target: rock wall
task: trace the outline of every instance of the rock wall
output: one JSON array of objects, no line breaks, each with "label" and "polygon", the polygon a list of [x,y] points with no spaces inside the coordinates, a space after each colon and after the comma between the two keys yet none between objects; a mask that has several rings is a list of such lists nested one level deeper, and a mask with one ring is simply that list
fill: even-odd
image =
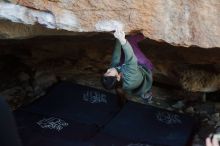
[{"label": "rock wall", "polygon": [[49,35],[52,36],[63,35],[67,36],[72,35],[77,35],[77,33],[72,32],[64,30],[58,30],[50,29],[46,28],[41,25],[27,25],[20,23],[15,23],[8,21],[0,21],[0,39],[23,39],[38,36],[45,36]]},{"label": "rock wall", "polygon": [[108,65],[110,64],[112,49],[114,45],[114,40],[109,38],[109,36],[104,36],[99,36],[89,37],[83,36],[53,36],[37,37],[29,39],[15,40],[7,39],[9,40],[0,40],[0,78],[1,82],[0,87],[0,96],[5,97],[14,109],[22,104],[27,103],[45,94],[47,89],[57,82],[64,80],[72,81],[98,88],[102,88],[100,80],[101,75],[106,71]]},{"label": "rock wall", "polygon": [[[0,78],[1,82],[0,87],[0,96],[6,97],[6,98],[14,108],[39,97],[46,93],[46,89],[57,82],[64,80],[72,81],[91,86],[103,89],[100,80],[101,77],[109,66],[111,59],[115,41],[112,35],[99,33],[98,35],[86,36],[44,36],[27,39],[18,40],[14,39],[0,40]],[[218,59],[220,55],[220,50],[216,48],[210,49],[206,49],[195,47],[188,48],[184,47],[176,47],[166,43],[159,43],[154,40],[146,39],[138,44],[146,55],[152,62],[154,65],[153,73],[154,79],[154,83],[160,83],[164,84],[168,87],[181,87],[191,92],[211,92],[220,90],[220,60]]]},{"label": "rock wall", "polygon": [[40,23],[51,29],[62,29],[75,32],[91,32],[110,31],[116,27],[123,27],[127,33],[134,31],[141,31],[147,37],[158,41],[162,40],[175,45],[188,46],[195,45],[206,48],[216,47],[220,47],[220,27],[219,23],[220,15],[220,0],[178,0],[180,1],[172,0],[143,0],[139,1],[135,0],[125,0],[121,1],[115,0],[57,0],[6,0],[11,3],[0,2],[0,18],[6,19],[15,22],[30,24]]},{"label": "rock wall", "polygon": [[167,43],[163,42],[158,42],[154,40],[146,39],[139,44],[146,55],[152,62],[154,65],[154,80],[160,82],[167,84],[172,84],[175,86],[180,86],[185,89],[189,91],[198,92],[211,92],[215,91],[220,90],[220,61],[219,57],[220,53],[220,49],[218,48],[206,49],[198,47],[181,47],[173,46]]}]

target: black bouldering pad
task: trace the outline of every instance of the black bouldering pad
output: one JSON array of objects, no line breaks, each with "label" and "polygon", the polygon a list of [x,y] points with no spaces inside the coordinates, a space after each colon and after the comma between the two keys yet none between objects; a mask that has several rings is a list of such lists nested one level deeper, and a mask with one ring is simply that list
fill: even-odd
[{"label": "black bouldering pad", "polygon": [[53,88],[51,90],[47,95],[43,97],[31,104],[22,108],[23,111],[26,111],[36,113],[43,115],[52,116],[57,116],[61,118],[67,119],[71,119],[77,121],[81,123],[90,124],[95,124],[100,127],[104,125],[120,110],[117,99],[116,95],[103,91],[93,88],[72,83],[68,82],[64,82],[57,85]]},{"label": "black bouldering pad", "polygon": [[147,105],[144,105],[132,102],[128,102],[123,108],[119,114],[113,119],[111,121],[92,141],[99,146],[125,146],[142,145],[165,146],[186,146],[191,135],[192,131],[193,123],[193,119],[190,117],[185,115],[172,112],[162,109]]},{"label": "black bouldering pad", "polygon": [[46,116],[38,114],[30,113],[23,111],[15,111],[14,113],[17,124],[18,131],[20,135],[22,142],[25,146],[65,146],[88,146],[88,143],[86,141],[96,134],[99,130],[96,125],[89,125],[76,122],[72,120],[65,120],[61,118],[57,117],[54,117]]},{"label": "black bouldering pad", "polygon": [[120,110],[117,99],[116,95],[103,91],[93,88],[72,83],[68,82],[63,82],[58,84],[51,89],[46,96],[42,97],[34,102],[28,105],[22,107],[14,112],[15,118],[18,126],[18,130],[21,136],[21,138],[25,146],[33,146],[37,145],[46,146],[60,146],[69,145],[78,146],[88,145],[87,141],[96,135],[100,128],[110,121]]},{"label": "black bouldering pad", "polygon": [[132,102],[127,102],[120,110],[116,95],[90,87],[79,85],[67,82],[63,82],[53,87],[46,96],[43,97],[29,105],[25,106],[14,112],[21,138],[25,146],[35,146],[39,145],[44,146],[122,146],[142,146],[146,145],[161,146],[186,146],[187,143],[192,132],[193,123],[193,119],[186,115],[173,112],[147,105],[140,104]]},{"label": "black bouldering pad", "polygon": [[28,141],[30,142],[24,146],[94,146],[92,145],[91,144],[86,142],[76,141],[64,139],[57,138],[59,139],[52,137],[46,137],[39,135],[38,134],[36,138],[36,136],[31,137],[34,138],[30,140],[32,141]]}]

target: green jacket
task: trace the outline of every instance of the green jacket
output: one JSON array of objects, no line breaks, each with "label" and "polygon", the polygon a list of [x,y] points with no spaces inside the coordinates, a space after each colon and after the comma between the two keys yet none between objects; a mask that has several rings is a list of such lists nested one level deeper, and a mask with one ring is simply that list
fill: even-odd
[{"label": "green jacket", "polygon": [[[152,75],[151,71],[145,68],[138,64],[137,59],[135,55],[131,46],[128,41],[127,41],[125,45],[121,45],[117,38],[113,54],[111,65],[111,67],[115,67],[118,71],[122,73],[122,88],[129,94],[138,96],[142,98],[144,98],[145,94],[151,89],[152,85]],[[119,67],[121,55],[121,46],[123,50],[125,55],[125,59],[124,63],[120,66]]]}]

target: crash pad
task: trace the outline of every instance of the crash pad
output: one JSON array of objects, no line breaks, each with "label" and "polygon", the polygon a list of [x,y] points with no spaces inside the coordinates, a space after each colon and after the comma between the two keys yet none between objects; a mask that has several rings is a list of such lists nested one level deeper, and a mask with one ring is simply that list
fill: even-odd
[{"label": "crash pad", "polygon": [[67,119],[71,119],[77,121],[81,123],[90,124],[95,124],[100,127],[106,124],[110,120],[118,113],[120,109],[118,104],[118,100],[115,94],[107,92],[94,88],[73,83],[69,82],[62,82],[53,87],[46,96],[42,97],[38,100],[33,103],[23,107],[21,110],[48,116],[57,116],[61,118]]},{"label": "crash pad", "polygon": [[67,82],[63,82],[56,85],[43,97],[28,105],[22,107],[14,112],[21,138],[25,146],[35,146],[39,145],[44,146],[69,146],[67,145],[76,146],[151,146],[186,146],[189,140],[193,130],[193,120],[190,116],[173,112],[155,107],[150,105],[145,105],[129,101],[120,109],[116,95],[97,89],[90,87]]},{"label": "crash pad", "polygon": [[111,145],[120,146],[137,146],[143,146],[147,145],[160,146],[186,146],[189,140],[192,133],[194,120],[190,116],[169,111],[148,105],[141,104],[132,102],[128,102],[123,108],[117,116],[113,118],[98,135],[92,139],[93,143],[99,146],[113,146]]},{"label": "crash pad", "polygon": [[33,146],[37,145],[46,146],[62,146],[66,145],[77,146],[81,146],[88,145],[88,141],[97,134],[101,127],[105,126],[119,111],[119,107],[116,95],[90,87],[77,84],[69,82],[63,82],[56,85],[49,90],[48,94],[32,103],[22,107],[15,111],[14,113],[17,124],[18,130],[23,143],[26,146]]},{"label": "crash pad", "polygon": [[85,140],[89,139],[97,133],[99,129],[98,129],[96,125],[90,125],[77,122],[73,120],[65,120],[59,117],[54,117],[37,114],[25,112],[25,111],[18,110],[14,112],[14,113],[17,125],[17,128],[20,135],[20,137],[24,146],[49,146],[47,145],[54,146],[64,146],[62,145],[69,146],[67,145],[76,146],[83,146],[86,144]]}]

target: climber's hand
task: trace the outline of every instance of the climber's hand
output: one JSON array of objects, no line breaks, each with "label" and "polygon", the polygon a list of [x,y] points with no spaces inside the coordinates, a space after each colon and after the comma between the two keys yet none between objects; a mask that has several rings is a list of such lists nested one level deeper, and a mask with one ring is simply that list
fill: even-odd
[{"label": "climber's hand", "polygon": [[114,34],[115,38],[116,38],[120,41],[121,45],[125,45],[126,43],[125,35],[124,31],[117,29],[116,30]]},{"label": "climber's hand", "polygon": [[213,138],[208,137],[207,139],[206,137],[206,146],[219,146],[218,135],[214,135]]}]

